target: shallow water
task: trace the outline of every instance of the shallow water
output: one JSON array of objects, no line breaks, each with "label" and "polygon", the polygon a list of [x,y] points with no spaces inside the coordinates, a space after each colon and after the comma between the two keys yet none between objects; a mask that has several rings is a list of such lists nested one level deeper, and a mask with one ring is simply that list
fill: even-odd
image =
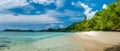
[{"label": "shallow water", "polygon": [[79,46],[78,44],[80,43],[74,42],[72,35],[72,33],[66,32],[0,32],[0,51],[77,51],[81,49],[81,48],[77,46]]}]

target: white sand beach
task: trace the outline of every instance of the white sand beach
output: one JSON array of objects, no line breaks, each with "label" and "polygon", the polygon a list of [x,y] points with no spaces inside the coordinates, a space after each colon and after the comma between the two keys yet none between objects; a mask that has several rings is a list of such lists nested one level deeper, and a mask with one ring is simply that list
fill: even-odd
[{"label": "white sand beach", "polygon": [[80,41],[81,44],[82,42],[82,47],[84,47],[86,51],[104,51],[102,50],[106,47],[110,47],[110,46],[118,44],[120,41],[120,32],[94,32],[90,31],[92,32],[79,32],[75,33],[75,36],[78,41]]}]

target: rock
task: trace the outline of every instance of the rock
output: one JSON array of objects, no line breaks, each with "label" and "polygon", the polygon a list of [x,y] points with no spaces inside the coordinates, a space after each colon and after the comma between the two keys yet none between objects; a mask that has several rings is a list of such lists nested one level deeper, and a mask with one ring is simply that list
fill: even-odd
[{"label": "rock", "polygon": [[7,49],[5,48],[9,49],[9,46],[5,44],[1,44],[3,45],[0,45],[0,50]]}]

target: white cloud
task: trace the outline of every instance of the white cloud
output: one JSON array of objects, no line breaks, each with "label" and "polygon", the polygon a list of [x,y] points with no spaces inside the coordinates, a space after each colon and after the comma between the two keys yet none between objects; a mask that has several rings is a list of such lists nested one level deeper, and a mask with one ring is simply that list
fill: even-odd
[{"label": "white cloud", "polygon": [[56,7],[57,5],[57,9],[58,9],[64,5],[64,0],[31,0],[30,2],[38,3],[39,4],[48,5],[52,3],[55,3]]},{"label": "white cloud", "polygon": [[[83,19],[79,17],[81,17],[83,13],[82,12],[78,12],[69,10],[64,10],[64,12],[58,12],[54,10],[49,10],[49,12],[48,10],[46,14],[53,17],[58,18],[58,20],[64,21],[63,20],[68,22],[78,21],[79,20],[83,20]],[[63,17],[68,17],[68,19],[63,19]],[[70,20],[71,20],[72,21],[70,21]]]},{"label": "white cloud", "polygon": [[102,8],[104,9],[107,9],[107,5],[105,4],[104,3]]},{"label": "white cloud", "polygon": [[73,5],[79,6],[83,7],[85,11],[84,12],[84,13],[87,17],[87,19],[91,19],[97,11],[92,11],[92,8],[91,8],[87,5],[86,4],[79,1],[79,3],[78,1],[75,5],[75,3],[70,3]]},{"label": "white cloud", "polygon": [[[30,4],[26,1],[28,0],[0,0],[0,10],[3,10],[12,8],[24,6],[28,5]],[[64,4],[63,5],[64,1],[65,0],[55,0],[57,1],[53,0],[30,0],[30,2],[38,3],[39,4],[48,5],[52,3],[55,3],[57,7],[58,8],[62,7]]]},{"label": "white cloud", "polygon": [[49,25],[44,28],[44,29],[55,28],[56,25],[54,24],[49,24]]},{"label": "white cloud", "polygon": [[0,0],[0,10],[3,10],[16,7],[28,5],[29,4],[25,1],[27,0]]},{"label": "white cloud", "polygon": [[55,10],[49,10],[49,12],[48,10],[46,14],[50,15],[49,16],[62,17],[68,16],[72,17],[81,16],[82,13],[69,10],[64,10],[64,12],[60,13],[62,12],[58,12]]},{"label": "white cloud", "polygon": [[56,19],[47,15],[21,15],[15,16],[11,14],[5,15],[7,14],[3,15],[0,15],[0,23],[37,23],[41,24],[52,23],[62,23],[60,22]]},{"label": "white cloud", "polygon": [[56,1],[54,0],[31,0],[31,2],[42,4],[47,5],[51,3],[54,3]]},{"label": "white cloud", "polygon": [[71,4],[72,5],[76,5],[73,1]]},{"label": "white cloud", "polygon": [[57,9],[58,9],[64,5],[64,0],[56,0],[56,3],[55,3],[57,7]]},{"label": "white cloud", "polygon": [[64,5],[64,0],[30,0],[28,3],[27,0],[0,0],[0,11],[3,11],[7,9],[19,7],[25,6],[29,7],[27,5],[31,6],[29,4],[29,2],[31,2],[45,5],[49,5],[49,4],[53,3],[58,7],[55,9],[58,9]]},{"label": "white cloud", "polygon": [[59,28],[65,28],[65,26],[63,25],[59,25]]}]

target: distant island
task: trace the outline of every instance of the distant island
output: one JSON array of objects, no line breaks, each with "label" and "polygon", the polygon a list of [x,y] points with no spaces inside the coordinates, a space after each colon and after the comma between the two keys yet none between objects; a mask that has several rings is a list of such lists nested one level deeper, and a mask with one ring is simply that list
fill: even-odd
[{"label": "distant island", "polygon": [[55,28],[57,29],[53,28],[50,28],[46,29],[40,30],[40,32],[67,32],[66,29],[67,28]]}]

